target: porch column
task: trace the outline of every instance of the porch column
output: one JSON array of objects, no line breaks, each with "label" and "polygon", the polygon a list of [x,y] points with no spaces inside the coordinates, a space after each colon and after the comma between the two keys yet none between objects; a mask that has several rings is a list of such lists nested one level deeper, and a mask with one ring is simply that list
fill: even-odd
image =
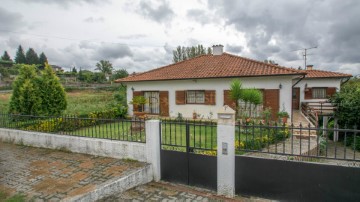
[{"label": "porch column", "polygon": [[158,181],[161,179],[160,166],[160,121],[158,120],[148,120],[145,122],[146,142],[146,153],[147,163],[151,163],[153,172],[153,177],[154,181]]},{"label": "porch column", "polygon": [[229,197],[234,197],[235,193],[235,111],[226,105],[218,112],[217,138],[217,191],[218,195],[223,195]]}]

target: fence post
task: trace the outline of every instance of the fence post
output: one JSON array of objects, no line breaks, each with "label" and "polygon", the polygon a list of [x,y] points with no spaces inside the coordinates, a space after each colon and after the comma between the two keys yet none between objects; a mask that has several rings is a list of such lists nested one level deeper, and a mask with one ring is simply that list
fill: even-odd
[{"label": "fence post", "polygon": [[328,138],[328,134],[327,130],[328,126],[327,127],[328,123],[328,116],[323,116],[323,137]]},{"label": "fence post", "polygon": [[335,117],[334,122],[334,130],[333,137],[333,141],[336,142],[338,141],[338,132],[339,134],[338,129],[339,129],[338,124],[338,118]]},{"label": "fence post", "polygon": [[229,107],[225,105],[218,113],[217,138],[217,191],[218,195],[224,195],[228,197],[234,197],[235,193],[235,111]]},{"label": "fence post", "polygon": [[154,181],[158,181],[161,179],[160,166],[160,121],[158,120],[148,120],[145,122],[146,142],[146,156],[147,162],[151,164],[153,169],[153,177]]}]

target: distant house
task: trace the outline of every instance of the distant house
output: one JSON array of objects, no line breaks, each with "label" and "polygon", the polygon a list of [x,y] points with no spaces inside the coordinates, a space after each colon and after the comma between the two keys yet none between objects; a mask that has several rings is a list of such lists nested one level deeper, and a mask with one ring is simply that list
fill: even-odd
[{"label": "distant house", "polygon": [[[203,55],[188,60],[165,66],[117,80],[116,82],[124,83],[128,86],[127,91],[127,99],[131,101],[134,96],[144,95],[150,102],[145,106],[145,112],[149,114],[174,117],[179,113],[186,117],[192,117],[193,112],[206,116],[213,113],[213,118],[217,118],[216,113],[224,104],[234,108],[234,103],[229,97],[229,88],[232,79],[240,79],[244,88],[255,88],[262,91],[264,100],[262,108],[271,108],[274,119],[277,112],[281,110],[286,110],[290,115],[293,109],[299,109],[300,103],[306,100],[317,100],[322,99],[333,94],[340,86],[342,79],[351,77],[351,75],[315,70],[299,70],[266,63],[242,57],[223,52],[223,46],[219,45],[213,47],[213,55]],[[133,106],[130,106],[128,113],[133,115]]]},{"label": "distant house", "polygon": [[53,69],[55,72],[62,72],[65,70],[61,67],[56,65],[50,65]]}]

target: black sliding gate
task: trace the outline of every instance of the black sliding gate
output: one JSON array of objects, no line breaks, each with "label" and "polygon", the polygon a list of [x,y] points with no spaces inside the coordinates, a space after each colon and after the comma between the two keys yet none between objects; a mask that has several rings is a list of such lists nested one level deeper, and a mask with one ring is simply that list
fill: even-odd
[{"label": "black sliding gate", "polygon": [[196,186],[216,190],[217,186],[217,168],[216,145],[216,124],[212,122],[197,122],[166,120],[162,120],[161,125],[162,134],[161,137],[161,149],[160,153],[161,161],[161,176],[162,180]]}]

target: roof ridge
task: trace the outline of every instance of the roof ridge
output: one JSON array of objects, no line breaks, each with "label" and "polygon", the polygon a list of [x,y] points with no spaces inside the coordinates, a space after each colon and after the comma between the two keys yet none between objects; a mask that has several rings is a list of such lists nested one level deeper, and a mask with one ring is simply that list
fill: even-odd
[{"label": "roof ridge", "polygon": [[291,68],[283,66],[271,64],[269,63],[267,63],[253,59],[245,57],[232,54],[225,52],[223,53],[233,57],[236,57],[246,60],[257,63],[262,64],[268,65],[276,68],[289,70],[292,71],[296,72],[297,73],[301,73],[301,71]]},{"label": "roof ridge", "polygon": [[333,73],[345,75],[349,75],[353,76],[350,74],[342,73],[338,72],[325,70],[317,69],[314,69],[310,70],[302,70],[306,72],[307,71],[317,71],[322,72]]}]

